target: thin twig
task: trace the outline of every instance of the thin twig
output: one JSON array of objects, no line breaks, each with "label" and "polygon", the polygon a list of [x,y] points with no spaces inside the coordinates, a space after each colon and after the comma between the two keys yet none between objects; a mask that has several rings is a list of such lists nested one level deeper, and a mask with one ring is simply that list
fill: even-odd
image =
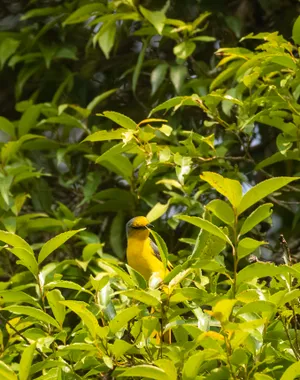
[{"label": "thin twig", "polygon": [[[0,312],[0,319],[7,324],[8,324],[11,329],[20,337],[29,345],[31,345],[30,341],[21,333],[3,316]],[[40,349],[36,347],[35,349],[42,357],[46,359],[48,358]]]}]

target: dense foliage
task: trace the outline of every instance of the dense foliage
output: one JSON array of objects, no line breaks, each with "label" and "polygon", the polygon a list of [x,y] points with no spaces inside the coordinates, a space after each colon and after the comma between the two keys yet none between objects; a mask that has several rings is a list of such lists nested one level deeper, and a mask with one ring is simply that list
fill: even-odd
[{"label": "dense foliage", "polygon": [[[7,84],[0,89],[1,116],[0,121],[0,318],[0,379],[105,379],[146,378],[162,380],[225,379],[288,380],[300,377],[299,296],[300,265],[297,261],[299,220],[300,94],[300,20],[297,2],[272,0],[272,11],[266,1],[216,2],[189,0],[184,7],[177,1],[75,1],[11,2],[0,16],[0,81]],[[135,215],[146,215],[155,225],[153,236],[165,264],[170,260],[174,268],[160,285],[153,278],[148,282],[125,263],[125,223]],[[158,338],[169,330],[172,336],[171,343]]]}]

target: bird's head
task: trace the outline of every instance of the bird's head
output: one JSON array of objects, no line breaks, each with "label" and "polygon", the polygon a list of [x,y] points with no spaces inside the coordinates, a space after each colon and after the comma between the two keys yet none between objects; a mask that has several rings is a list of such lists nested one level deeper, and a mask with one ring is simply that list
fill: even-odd
[{"label": "bird's head", "polygon": [[148,230],[154,227],[149,223],[149,221],[146,217],[142,216],[138,216],[128,221],[126,225],[126,231],[127,237],[134,237],[132,236],[142,239],[148,238],[150,231]]}]

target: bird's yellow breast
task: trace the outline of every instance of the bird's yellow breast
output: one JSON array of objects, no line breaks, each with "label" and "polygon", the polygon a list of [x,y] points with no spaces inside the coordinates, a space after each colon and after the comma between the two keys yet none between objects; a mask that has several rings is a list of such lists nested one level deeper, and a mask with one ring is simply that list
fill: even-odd
[{"label": "bird's yellow breast", "polygon": [[154,272],[157,272],[162,279],[166,276],[166,271],[162,262],[155,256],[152,248],[150,242],[150,238],[141,239],[134,237],[128,237],[127,253],[127,260],[129,265],[134,269],[143,275],[146,280],[148,280]]}]

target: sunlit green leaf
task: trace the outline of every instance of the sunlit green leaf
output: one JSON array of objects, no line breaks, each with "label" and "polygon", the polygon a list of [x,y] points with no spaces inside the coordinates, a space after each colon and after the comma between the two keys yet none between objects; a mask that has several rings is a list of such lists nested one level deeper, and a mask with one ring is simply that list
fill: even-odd
[{"label": "sunlit green leaf", "polygon": [[65,232],[56,236],[45,243],[42,248],[39,254],[38,258],[38,262],[40,263],[46,259],[51,253],[62,245],[73,236],[79,232],[83,231],[85,229],[78,229],[80,230],[76,230]]},{"label": "sunlit green leaf", "polygon": [[255,251],[258,247],[262,245],[267,244],[267,242],[263,241],[258,241],[251,238],[244,238],[238,243],[238,247],[237,252],[239,260],[240,259],[246,256]]},{"label": "sunlit green leaf", "polygon": [[222,176],[216,173],[210,172],[203,172],[201,176],[200,175],[201,179],[209,183],[213,187],[220,193],[226,197],[227,197],[230,202],[235,209],[238,208],[242,198],[242,186],[238,181],[222,177]]},{"label": "sunlit green leaf", "polygon": [[117,30],[116,25],[114,21],[108,23],[105,28],[105,31],[101,32],[98,38],[98,42],[107,60],[108,58],[109,60],[110,53],[113,47]]},{"label": "sunlit green leaf", "polygon": [[147,378],[155,380],[169,380],[169,377],[163,369],[154,366],[148,365],[144,364],[146,365],[137,365],[125,370],[120,376],[121,377],[132,377]]},{"label": "sunlit green leaf", "polygon": [[18,380],[18,378],[14,371],[5,363],[1,360],[0,361],[0,374],[2,379],[5,380]]},{"label": "sunlit green leaf", "polygon": [[33,359],[35,351],[36,346],[36,342],[33,342],[30,346],[26,347],[22,354],[20,363],[19,376],[19,380],[26,380],[29,378],[31,366]]},{"label": "sunlit green leaf", "polygon": [[240,235],[246,234],[246,233],[250,231],[257,225],[261,222],[266,219],[272,214],[272,210],[273,204],[269,203],[260,206],[248,216],[242,226],[240,231]]},{"label": "sunlit green leaf", "polygon": [[165,204],[158,203],[149,211],[147,215],[147,219],[151,222],[159,218],[163,215],[165,214],[169,207],[169,202]]},{"label": "sunlit green leaf", "polygon": [[90,4],[84,5],[80,7],[74,12],[64,21],[63,25],[65,25],[77,23],[84,21],[93,16],[93,14],[100,14],[105,12],[106,11],[106,7],[101,3],[94,3]]},{"label": "sunlit green leaf", "polygon": [[137,126],[135,122],[133,120],[126,116],[120,113],[112,111],[105,111],[102,115],[111,120],[122,127],[126,129],[131,129],[135,130]]},{"label": "sunlit green leaf", "polygon": [[233,225],[234,221],[234,214],[233,210],[228,203],[227,203],[223,201],[224,200],[216,199],[207,204],[205,207],[221,220],[227,224],[232,225]]},{"label": "sunlit green leaf", "polygon": [[298,16],[293,26],[292,34],[294,42],[299,45],[300,45],[300,16]]},{"label": "sunlit green leaf", "polygon": [[32,317],[38,321],[35,323],[45,322],[43,323],[49,324],[60,329],[60,327],[56,320],[54,318],[47,314],[43,311],[33,307],[27,306],[17,306],[11,305],[13,306],[8,306],[3,310],[7,310],[15,314],[23,314]]},{"label": "sunlit green leaf", "polygon": [[79,301],[59,301],[61,304],[66,306],[78,315],[82,321],[89,331],[94,340],[98,334],[101,338],[101,332],[102,328],[99,325],[97,319],[92,313],[92,312],[87,309],[87,305],[83,302]]},{"label": "sunlit green leaf", "polygon": [[151,233],[153,237],[159,251],[160,256],[165,268],[167,268],[168,260],[168,249],[166,244],[162,238],[159,234],[152,230],[151,229]]},{"label": "sunlit green leaf", "polygon": [[196,48],[196,44],[194,42],[187,40],[189,41],[184,41],[180,43],[174,47],[173,51],[176,56],[181,59],[186,59],[193,53]]},{"label": "sunlit green leaf", "polygon": [[232,245],[232,243],[229,238],[221,229],[210,222],[206,220],[196,217],[192,217],[185,215],[179,215],[175,217],[178,219],[194,225],[207,231],[213,235],[214,235],[218,237],[231,245]]},{"label": "sunlit green leaf", "polygon": [[64,298],[61,293],[58,289],[55,289],[47,293],[47,299],[52,311],[55,318],[62,327],[65,318],[66,312],[65,307],[64,305],[60,303],[60,301],[64,301]]},{"label": "sunlit green leaf", "polygon": [[238,214],[242,213],[247,209],[268,195],[283,187],[291,182],[299,179],[299,177],[278,177],[274,178],[268,179],[256,185],[249,190],[243,197],[239,205],[237,210]]},{"label": "sunlit green leaf", "polygon": [[114,319],[110,321],[109,326],[112,333],[116,333],[123,328],[126,327],[128,322],[139,314],[145,307],[146,306],[134,306],[127,308],[117,314]]},{"label": "sunlit green leaf", "polygon": [[151,11],[147,9],[142,6],[140,6],[140,10],[144,17],[155,27],[157,31],[161,34],[164,27],[164,23],[166,19],[165,13],[169,5],[168,1],[163,9],[159,11]]}]

